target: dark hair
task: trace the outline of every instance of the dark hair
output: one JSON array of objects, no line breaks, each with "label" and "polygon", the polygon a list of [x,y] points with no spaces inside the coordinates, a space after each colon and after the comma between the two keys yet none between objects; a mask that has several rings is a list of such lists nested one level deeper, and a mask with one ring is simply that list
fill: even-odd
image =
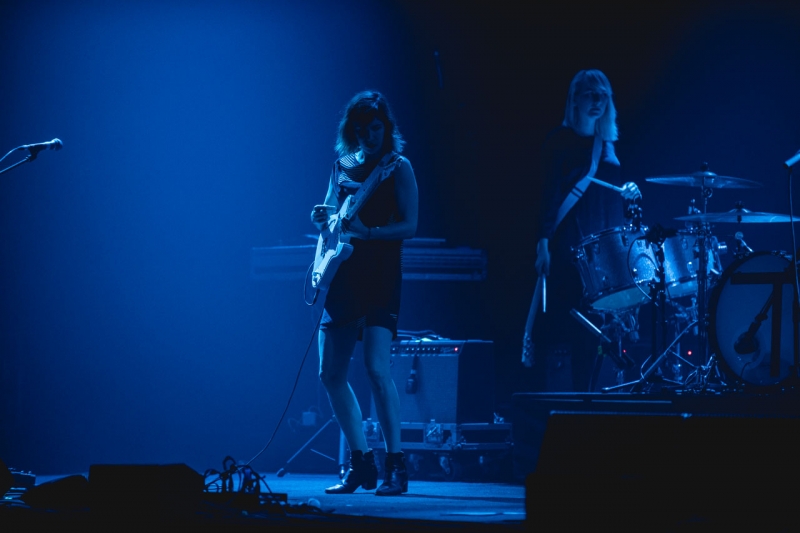
[{"label": "dark hair", "polygon": [[337,140],[335,144],[335,149],[340,157],[360,150],[355,131],[355,124],[367,124],[377,117],[384,125],[383,151],[393,150],[398,153],[402,152],[405,143],[398,128],[393,114],[386,99],[379,91],[364,91],[355,95],[344,108],[338,130]]}]

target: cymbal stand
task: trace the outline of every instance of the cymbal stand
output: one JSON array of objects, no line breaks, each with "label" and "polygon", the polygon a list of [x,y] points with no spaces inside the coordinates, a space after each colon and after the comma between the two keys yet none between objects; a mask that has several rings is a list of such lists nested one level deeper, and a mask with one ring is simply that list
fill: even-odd
[{"label": "cymbal stand", "polygon": [[[697,383],[692,385],[691,389],[697,392],[702,392],[706,390],[709,384],[709,378],[712,372],[719,381],[719,385],[725,386],[718,368],[716,357],[714,353],[709,354],[708,330],[709,320],[707,309],[708,275],[708,245],[711,234],[709,222],[703,222],[698,226],[697,233],[698,237],[695,244],[695,253],[698,259],[697,280],[698,335],[699,343],[699,352],[701,364],[691,373],[687,377],[683,384],[688,387],[691,379],[697,379]],[[713,189],[707,186],[704,177],[701,192],[703,199],[703,214],[707,214],[708,199],[713,195]],[[701,168],[704,172],[708,170],[708,164],[704,163]]]},{"label": "cymbal stand", "polygon": [[[698,318],[697,317],[697,298],[693,296],[691,307],[685,307],[676,300],[669,300],[668,303],[672,309],[672,318],[671,325],[675,328],[674,330],[678,341],[687,333],[692,330],[697,331]],[[679,342],[677,342],[676,350],[672,354],[677,364],[695,371],[700,366],[690,361],[681,355],[681,347]],[[683,370],[673,370],[673,377],[677,380],[683,382]]]}]

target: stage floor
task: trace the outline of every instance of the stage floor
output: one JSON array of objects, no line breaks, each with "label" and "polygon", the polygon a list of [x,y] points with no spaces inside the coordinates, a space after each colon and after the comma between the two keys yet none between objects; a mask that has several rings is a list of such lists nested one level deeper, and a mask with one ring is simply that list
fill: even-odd
[{"label": "stage floor", "polygon": [[329,495],[324,493],[324,488],[338,482],[337,476],[304,474],[290,474],[280,479],[270,474],[266,479],[272,491],[287,493],[290,503],[307,503],[313,498],[320,502],[322,510],[346,515],[404,519],[478,522],[496,524],[522,522],[525,517],[525,503],[524,486],[507,484],[433,481],[409,481],[409,493],[395,497],[376,497],[373,491],[360,490],[350,495]]},{"label": "stage floor", "polygon": [[[180,519],[190,524],[224,528],[257,527],[262,523],[267,527],[293,528],[358,529],[362,528],[400,530],[483,530],[490,527],[500,531],[520,531],[524,529],[525,511],[525,487],[516,484],[431,481],[409,481],[409,493],[395,497],[376,497],[373,491],[360,490],[350,495],[326,495],[323,489],[338,482],[337,476],[317,474],[290,474],[280,478],[273,474],[265,474],[266,481],[273,493],[287,494],[289,515],[285,517],[273,509],[259,517],[260,513],[224,512],[217,503],[213,513],[206,512],[199,524],[196,518]],[[61,512],[64,526],[68,523],[93,523],[89,511],[79,512]],[[59,479],[65,476],[37,476],[37,485]],[[19,508],[14,514],[15,521],[27,522],[24,510]],[[47,522],[56,525],[60,520],[51,512]],[[30,513],[33,521],[41,520],[41,513]]]}]

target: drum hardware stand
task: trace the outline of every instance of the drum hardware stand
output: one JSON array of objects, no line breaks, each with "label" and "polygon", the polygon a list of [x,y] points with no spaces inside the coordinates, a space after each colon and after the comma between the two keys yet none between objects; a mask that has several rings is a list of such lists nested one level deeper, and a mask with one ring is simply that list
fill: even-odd
[{"label": "drum hardware stand", "polygon": [[[631,387],[631,393],[639,385],[651,381],[657,381],[661,383],[678,387],[684,384],[683,383],[665,378],[659,375],[657,380],[651,380],[651,376],[656,373],[668,355],[676,355],[671,351],[675,345],[683,336],[687,332],[697,323],[692,322],[677,336],[645,371],[641,375],[640,379],[624,384],[611,387],[602,388],[602,392],[611,392],[615,390]],[[678,355],[678,358],[685,361],[686,360]]]},{"label": "drum hardware stand", "polygon": [[[694,329],[695,335],[697,334],[697,301],[696,297],[692,297],[692,305],[688,307],[682,305],[676,301],[672,300],[667,301],[673,307],[672,319],[672,324],[675,328],[675,332],[677,339],[681,339],[685,334]],[[695,370],[699,367],[679,354],[681,354],[680,342],[677,347],[673,355],[679,364],[683,363],[687,367]],[[674,372],[674,376],[680,376],[677,381],[684,381],[680,371]],[[681,329],[683,323],[688,324]]]},{"label": "drum hardware stand", "polygon": [[[658,351],[658,337],[657,333],[659,318],[659,309],[661,314],[662,346],[665,342],[667,329],[666,312],[666,281],[664,269],[664,257],[663,244],[670,230],[666,230],[657,224],[650,233],[649,237],[646,233],[645,239],[656,245],[656,275],[650,284],[651,294],[655,294],[653,300],[657,310],[652,313],[652,343],[651,352],[654,356]],[[634,392],[637,387],[652,381],[651,376],[656,373],[676,342],[681,338],[679,336],[657,356],[655,360],[641,375],[640,379],[629,382],[602,388],[602,392],[609,392],[629,388]],[[662,383],[677,386],[683,385],[682,383],[665,378],[659,374],[657,380]]]},{"label": "drum hardware stand", "polygon": [[[722,387],[726,386],[717,365],[716,354],[709,354],[707,298],[708,284],[708,238],[711,234],[709,222],[703,222],[698,225],[695,252],[698,259],[697,282],[698,333],[699,345],[699,352],[701,364],[696,366],[695,371],[689,375],[682,385],[686,386],[692,376],[699,377],[698,386],[691,388],[696,392],[705,392],[709,384],[709,377],[712,371]],[[703,201],[702,214],[707,214],[708,199],[713,195],[713,188],[706,185],[706,177],[702,177],[701,194]],[[706,161],[701,166],[701,172],[707,172],[709,167]]]},{"label": "drum hardware stand", "polygon": [[624,212],[624,219],[629,220],[629,224],[637,231],[641,229],[642,217],[642,209],[635,200],[626,201]]},{"label": "drum hardware stand", "polygon": [[594,385],[596,381],[596,374],[599,373],[598,361],[607,354],[611,358],[617,368],[618,383],[622,381],[620,378],[625,370],[631,368],[635,365],[635,361],[622,350],[622,334],[615,335],[617,340],[616,349],[612,348],[614,342],[602,331],[577,310],[573,308],[570,311],[570,315],[574,318],[601,342],[602,350],[596,354],[594,367],[591,382],[590,391],[594,392]]},{"label": "drum hardware stand", "polygon": [[734,238],[737,242],[736,247],[734,251],[734,258],[739,259],[748,256],[754,253],[753,249],[748,246],[743,237],[745,237],[741,231],[737,231],[734,235]]},{"label": "drum hardware stand", "polygon": [[[712,373],[717,382],[716,384],[722,387],[727,387],[718,368],[716,353],[709,354],[707,300],[707,269],[708,265],[707,256],[706,238],[710,232],[708,223],[702,223],[698,230],[698,236],[696,249],[698,254],[699,264],[697,276],[698,296],[697,300],[698,314],[697,322],[698,326],[699,352],[701,364],[694,365],[695,371],[689,374],[682,385],[688,390],[695,392],[707,392],[711,379]],[[693,379],[697,382],[692,384]]]}]

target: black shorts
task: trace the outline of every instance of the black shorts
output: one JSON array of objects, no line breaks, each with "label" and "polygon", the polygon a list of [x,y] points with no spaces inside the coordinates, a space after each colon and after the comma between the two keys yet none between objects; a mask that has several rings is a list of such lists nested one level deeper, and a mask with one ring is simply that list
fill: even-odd
[{"label": "black shorts", "polygon": [[323,330],[353,328],[358,330],[358,340],[363,340],[363,328],[376,326],[383,327],[391,331],[393,340],[397,338],[397,327],[398,315],[387,309],[376,309],[346,323],[338,324],[325,308],[320,324],[320,329]]},{"label": "black shorts", "polygon": [[353,255],[340,266],[333,279],[325,299],[324,310],[320,325],[320,329],[347,328],[355,328],[359,330],[358,337],[361,341],[363,327],[380,326],[390,330],[394,339],[397,335],[397,323],[399,314],[402,280],[401,251],[398,244],[388,241],[367,241],[372,244],[369,248],[363,243],[353,251]]}]

